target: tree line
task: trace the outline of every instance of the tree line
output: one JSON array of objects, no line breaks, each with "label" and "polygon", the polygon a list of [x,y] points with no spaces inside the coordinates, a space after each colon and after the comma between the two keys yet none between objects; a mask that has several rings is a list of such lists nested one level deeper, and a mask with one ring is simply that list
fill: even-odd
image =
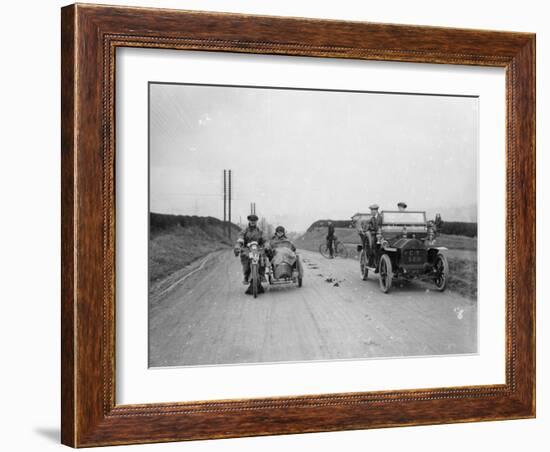
[{"label": "tree line", "polygon": [[[150,212],[150,229],[152,232],[164,230],[172,228],[176,226],[186,227],[195,226],[203,227],[210,226],[215,226],[222,227],[223,221],[217,218],[208,216],[209,217],[164,214],[154,213]],[[237,232],[241,230],[236,224],[231,223],[232,230]]]},{"label": "tree line", "polygon": [[[439,228],[439,232],[443,234],[454,235],[460,235],[470,237],[477,237],[477,222],[467,222],[447,221],[443,221]],[[310,232],[317,228],[328,227],[328,220],[318,220],[311,224],[307,231]],[[332,220],[333,225],[337,228],[347,228],[351,226],[351,221],[347,220]]]},{"label": "tree line", "polygon": [[454,235],[460,235],[470,237],[477,237],[477,223],[471,222],[455,222],[443,221],[443,222],[438,231],[443,234]]}]

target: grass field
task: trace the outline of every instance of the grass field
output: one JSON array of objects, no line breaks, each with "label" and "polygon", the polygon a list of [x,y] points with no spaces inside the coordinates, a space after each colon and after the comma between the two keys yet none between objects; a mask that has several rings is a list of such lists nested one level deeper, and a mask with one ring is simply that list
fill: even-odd
[{"label": "grass field", "polygon": [[[472,300],[477,300],[477,238],[473,238],[464,236],[440,234],[437,238],[436,245],[449,248],[445,251],[449,264],[449,277],[447,289],[458,293]],[[319,252],[319,246],[325,241],[326,233],[326,228],[314,228],[304,234],[295,241],[296,247],[315,252]],[[335,233],[338,239],[344,243],[348,251],[348,258],[358,259],[359,256],[356,247],[361,242],[355,229],[345,228],[336,228]]]},{"label": "grass field", "polygon": [[466,250],[477,251],[477,238],[475,238],[457,235],[452,235],[440,234],[437,238],[437,246],[444,246],[450,249],[461,250]]},{"label": "grass field", "polygon": [[[228,239],[223,230],[223,223],[219,220],[212,218],[152,214],[151,221],[149,247],[149,279],[151,287],[168,276],[210,253],[223,248],[229,248],[233,242]],[[235,240],[239,230],[237,226],[233,225],[232,230],[232,236]]]}]

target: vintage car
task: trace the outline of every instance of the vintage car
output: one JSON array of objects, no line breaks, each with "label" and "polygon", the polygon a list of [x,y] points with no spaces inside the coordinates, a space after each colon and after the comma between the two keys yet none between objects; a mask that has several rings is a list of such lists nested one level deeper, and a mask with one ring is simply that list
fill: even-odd
[{"label": "vintage car", "polygon": [[362,279],[367,281],[369,270],[378,273],[380,289],[386,294],[390,289],[394,278],[400,279],[432,281],[439,292],[445,290],[447,282],[449,269],[447,260],[442,251],[447,248],[435,246],[435,242],[437,230],[436,222],[426,220],[426,213],[422,211],[382,211],[376,230],[362,230],[358,231],[363,243],[356,248],[360,254],[360,266]]}]

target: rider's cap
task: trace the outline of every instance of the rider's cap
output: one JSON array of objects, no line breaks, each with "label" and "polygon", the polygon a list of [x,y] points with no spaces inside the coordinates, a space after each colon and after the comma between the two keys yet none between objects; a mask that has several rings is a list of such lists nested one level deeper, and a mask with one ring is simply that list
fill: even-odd
[{"label": "rider's cap", "polygon": [[249,215],[248,215],[247,219],[250,221],[257,221],[258,219],[257,215],[253,214]]},{"label": "rider's cap", "polygon": [[376,204],[373,204],[369,206],[369,209],[374,210],[378,210],[379,208],[380,207]]},{"label": "rider's cap", "polygon": [[396,205],[399,207],[407,208],[407,204],[404,202],[400,202]]},{"label": "rider's cap", "polygon": [[275,230],[275,232],[283,232],[283,233],[285,232],[285,228],[282,226],[277,226]]}]

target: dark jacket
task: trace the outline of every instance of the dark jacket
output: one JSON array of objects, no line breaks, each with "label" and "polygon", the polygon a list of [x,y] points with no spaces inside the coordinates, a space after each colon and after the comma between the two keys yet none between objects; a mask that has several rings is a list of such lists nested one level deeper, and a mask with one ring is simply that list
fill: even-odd
[{"label": "dark jacket", "polygon": [[380,213],[377,214],[379,215],[373,216],[372,216],[369,223],[369,227],[368,229],[372,231],[377,231],[382,221],[382,217]]},{"label": "dark jacket", "polygon": [[334,236],[335,229],[333,224],[329,224],[331,225],[328,225],[328,229],[327,238],[330,238]]},{"label": "dark jacket", "polygon": [[250,242],[254,241],[258,242],[258,244],[262,246],[264,243],[263,232],[257,227],[252,228],[248,226],[240,232],[237,242],[243,245],[243,246],[247,246]]}]

